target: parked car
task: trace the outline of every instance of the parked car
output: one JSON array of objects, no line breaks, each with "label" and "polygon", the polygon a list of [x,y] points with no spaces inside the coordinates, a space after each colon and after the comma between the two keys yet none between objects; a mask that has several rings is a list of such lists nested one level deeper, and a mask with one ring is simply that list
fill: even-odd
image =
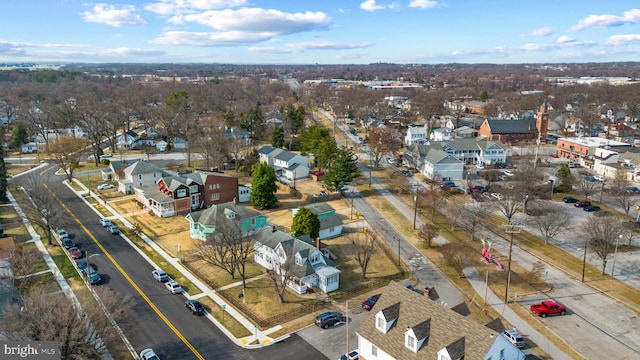
[{"label": "parked car", "polygon": [[507,329],[503,331],[503,335],[512,343],[517,347],[520,348],[524,348],[526,344],[524,340],[517,330],[509,329]]},{"label": "parked car", "polygon": [[629,187],[626,189],[627,193],[632,193],[636,194],[640,193],[640,188],[633,186],[631,187]]},{"label": "parked car", "polygon": [[192,312],[193,315],[203,315],[205,312],[204,306],[198,301],[196,300],[189,300],[185,301],[185,307]]},{"label": "parked car", "polygon": [[481,192],[483,193],[487,191],[487,187],[482,185],[476,185],[471,188],[472,193],[473,192]]},{"label": "parked car", "polygon": [[179,283],[173,280],[165,283],[165,287],[173,294],[177,294],[182,293],[183,290]]},{"label": "parked car", "polygon": [[113,154],[111,153],[107,153],[100,156],[101,160],[103,158],[109,158],[113,157]]},{"label": "parked car", "polygon": [[89,265],[87,269],[86,265],[83,269],[80,270],[81,272],[82,277],[88,280],[91,285],[95,285],[100,284],[102,280],[100,275],[97,272],[93,266]]},{"label": "parked car", "polygon": [[454,187],[456,186],[454,182],[452,181],[445,181],[439,186],[442,188],[449,188]]},{"label": "parked car", "polygon": [[402,170],[402,172],[405,176],[410,177],[414,175],[408,170]]},{"label": "parked car", "polygon": [[358,360],[360,359],[358,350],[353,350],[348,353],[341,356],[339,360]]},{"label": "parked car", "polygon": [[586,200],[581,200],[575,203],[574,204],[575,207],[586,207],[591,205],[591,202]]},{"label": "parked car", "polygon": [[563,197],[562,201],[565,203],[575,203],[579,202],[579,199],[573,198],[575,197],[567,196],[565,197]]},{"label": "parked car", "polygon": [[70,255],[72,259],[78,259],[82,257],[83,256],[83,252],[79,248],[74,246],[75,247],[71,247],[68,249],[69,255]]},{"label": "parked car", "polygon": [[152,271],[152,276],[158,281],[162,282],[166,282],[170,280],[168,274],[164,271],[160,269],[157,269]]},{"label": "parked car", "polygon": [[530,310],[541,317],[545,317],[549,315],[566,315],[566,307],[563,305],[554,301],[544,301],[538,304],[534,304],[530,306]]},{"label": "parked car", "polygon": [[72,247],[75,247],[75,243],[71,240],[68,238],[62,240],[62,243],[66,250]]},{"label": "parked car", "polygon": [[140,353],[140,359],[143,360],[160,360],[160,359],[156,353],[150,348],[149,348],[142,350]]},{"label": "parked car", "polygon": [[376,303],[380,297],[381,295],[382,294],[377,294],[370,297],[362,303],[362,308],[368,311],[370,311]]},{"label": "parked car", "polygon": [[505,196],[500,193],[491,193],[491,196],[498,200],[503,200]]},{"label": "parked car", "polygon": [[114,185],[110,184],[102,184],[97,187],[97,189],[98,191],[103,190],[111,189],[115,187]]},{"label": "parked car", "polygon": [[592,176],[592,175],[589,171],[585,170],[581,170],[578,172],[580,175],[587,176]]},{"label": "parked car", "polygon": [[596,182],[596,178],[593,176],[587,176],[583,179],[586,181],[592,182]]},{"label": "parked car", "polygon": [[111,220],[107,218],[104,218],[100,219],[100,224],[104,227],[106,227],[112,225],[111,221],[109,221]]},{"label": "parked car", "polygon": [[118,227],[112,224],[108,226],[107,229],[111,234],[119,234],[120,232]]},{"label": "parked car", "polygon": [[602,182],[606,181],[605,180],[604,176],[600,175],[594,175],[592,177],[597,181]]},{"label": "parked car", "polygon": [[496,168],[503,169],[507,168],[507,164],[505,163],[496,163],[495,166]]},{"label": "parked car", "polygon": [[600,211],[601,209],[599,206],[591,205],[584,207],[583,210],[589,212],[593,212]]},{"label": "parked car", "polygon": [[339,312],[325,312],[318,315],[315,319],[315,324],[323,329],[327,329],[328,327],[336,325],[338,323],[347,321],[346,318]]},{"label": "parked car", "polygon": [[568,165],[569,168],[579,168],[582,166],[578,163],[570,162]]},{"label": "parked car", "polygon": [[68,239],[70,238],[69,234],[63,229],[61,228],[57,230],[57,233],[59,237],[61,240]]},{"label": "parked car", "polygon": [[504,175],[509,176],[514,176],[514,173],[510,170],[504,170],[503,173]]}]

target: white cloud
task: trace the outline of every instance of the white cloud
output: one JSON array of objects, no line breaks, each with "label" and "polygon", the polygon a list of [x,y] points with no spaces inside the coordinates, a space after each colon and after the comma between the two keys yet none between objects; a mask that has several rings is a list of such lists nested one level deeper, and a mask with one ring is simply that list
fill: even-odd
[{"label": "white cloud", "polygon": [[640,34],[627,34],[625,35],[614,35],[608,38],[606,42],[607,45],[616,46],[620,46],[630,44],[628,43],[640,42]]},{"label": "white cloud", "polygon": [[559,37],[556,42],[559,44],[563,44],[575,42],[576,40],[568,36],[564,35],[563,35]]},{"label": "white cloud", "polygon": [[178,24],[186,22],[192,22],[208,26],[216,30],[229,31],[235,31],[255,33],[268,33],[273,35],[290,34],[319,29],[327,28],[331,24],[331,19],[326,14],[321,12],[287,13],[278,10],[255,8],[242,8],[235,10],[229,9],[218,11],[207,11],[197,14],[193,14],[177,16],[172,18],[171,22]]},{"label": "white cloud", "polygon": [[145,6],[145,10],[162,15],[173,15],[181,13],[188,13],[196,11],[219,9],[223,9],[233,7],[243,6],[247,4],[247,0],[162,0]]},{"label": "white cloud", "polygon": [[409,7],[421,8],[425,9],[430,8],[432,8],[438,5],[438,1],[426,0],[413,0],[409,3]]},{"label": "white cloud", "polygon": [[530,35],[533,36],[547,36],[553,34],[553,29],[548,27],[544,27],[542,28],[536,29],[531,32]]},{"label": "white cloud", "polygon": [[366,0],[360,4],[360,8],[366,11],[372,12],[374,11],[381,10],[389,8],[394,8],[395,6],[394,4],[386,5],[378,5],[375,0]]},{"label": "white cloud", "polygon": [[134,14],[135,8],[134,6],[124,6],[120,8],[103,3],[96,3],[91,11],[81,12],[84,22],[89,22],[108,25],[118,27],[125,25],[145,25],[147,24],[139,15]]},{"label": "white cloud", "polygon": [[640,22],[640,9],[632,9],[632,10],[624,12],[623,16],[619,16],[607,14],[601,15],[589,15],[587,18],[579,20],[578,24],[572,27],[572,30],[577,31],[587,29],[593,27],[607,27],[618,26],[629,23],[636,23]]},{"label": "white cloud", "polygon": [[235,31],[221,32],[214,33],[210,32],[197,32],[175,31],[168,31],[150,42],[158,44],[181,45],[206,46],[237,46],[266,41],[270,39],[273,34],[255,33],[251,33]]},{"label": "white cloud", "polygon": [[306,42],[290,43],[280,47],[253,47],[249,48],[250,51],[264,53],[301,53],[310,50],[340,50],[361,48],[365,48],[371,46],[372,42],[343,42],[315,41]]},{"label": "white cloud", "polygon": [[522,50],[527,51],[542,51],[553,50],[558,48],[558,46],[554,44],[546,44],[532,43],[528,43],[530,44],[525,44],[518,47]]}]

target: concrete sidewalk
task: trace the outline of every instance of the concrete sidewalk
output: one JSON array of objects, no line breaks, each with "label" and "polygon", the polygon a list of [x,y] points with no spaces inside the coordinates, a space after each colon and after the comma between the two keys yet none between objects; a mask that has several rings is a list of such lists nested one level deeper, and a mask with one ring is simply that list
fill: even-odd
[{"label": "concrete sidewalk", "polygon": [[[278,342],[289,337],[289,333],[274,339],[268,335],[281,329],[280,325],[265,330],[261,330],[233,307],[228,305],[226,301],[194,275],[180,263],[180,259],[172,257],[153,241],[143,233],[137,234],[157,253],[159,254],[177,270],[192,282],[200,291],[198,294],[183,294],[189,299],[198,299],[204,297],[208,297],[222,308],[224,307],[226,314],[234,318],[248,330],[252,335],[241,338],[237,338],[232,334],[210,314],[207,314],[207,318],[212,322],[232,340],[239,346],[250,349],[254,348],[258,348]],[[108,218],[113,219],[117,219],[130,229],[134,227],[130,222],[111,207],[108,203],[104,201],[94,192],[89,189],[82,183],[76,179],[74,179],[75,184],[84,190],[78,191],[67,183],[67,186],[73,191],[77,193],[80,198],[100,216],[102,216],[82,195],[89,195],[112,214]],[[126,237],[126,235],[121,233],[120,236],[128,242],[134,250],[155,268],[159,268],[151,259]]]}]

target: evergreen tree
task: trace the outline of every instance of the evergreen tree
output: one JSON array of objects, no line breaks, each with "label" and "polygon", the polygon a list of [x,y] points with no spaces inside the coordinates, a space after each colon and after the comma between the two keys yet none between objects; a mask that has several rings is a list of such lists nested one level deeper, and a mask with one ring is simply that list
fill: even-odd
[{"label": "evergreen tree", "polygon": [[276,126],[273,130],[271,136],[271,145],[274,147],[278,148],[282,148],[283,147],[285,142],[284,133],[284,129],[280,126]]},{"label": "evergreen tree", "polygon": [[22,122],[19,121],[15,123],[12,132],[11,148],[17,148],[24,144],[28,143],[28,133],[26,128]]},{"label": "evergreen tree", "polygon": [[298,209],[298,210],[293,218],[293,222],[291,228],[291,234],[294,236],[309,235],[312,239],[316,239],[319,235],[320,227],[320,222],[317,215],[312,212],[307,208],[303,207]]},{"label": "evergreen tree", "polygon": [[331,160],[335,155],[338,149],[337,145],[333,136],[328,128],[318,125],[312,125],[303,132],[301,136],[301,148],[303,152],[309,152],[314,155],[316,164],[321,171],[327,168]]},{"label": "evergreen tree", "polygon": [[325,183],[335,189],[339,189],[343,186],[349,183],[360,175],[360,172],[357,165],[357,159],[349,148],[343,146],[338,149],[335,155],[331,161],[331,163],[325,175]]},{"label": "evergreen tree", "polygon": [[[6,165],[5,162],[5,154],[4,147],[0,145],[0,202],[8,202],[7,191],[8,185]],[[4,139],[4,127],[0,132],[0,136]]]},{"label": "evergreen tree", "polygon": [[257,208],[268,208],[277,202],[277,198],[275,194],[277,191],[277,187],[275,183],[276,177],[274,170],[264,163],[256,163],[252,168],[253,179],[250,197],[250,203]]}]

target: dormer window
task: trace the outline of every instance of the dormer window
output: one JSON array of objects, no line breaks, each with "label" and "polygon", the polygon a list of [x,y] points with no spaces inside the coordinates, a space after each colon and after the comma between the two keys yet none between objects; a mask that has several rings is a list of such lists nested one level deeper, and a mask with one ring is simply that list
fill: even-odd
[{"label": "dormer window", "polygon": [[411,350],[411,351],[416,352],[416,340],[408,331],[405,335],[405,346]]},{"label": "dormer window", "polygon": [[380,315],[376,316],[376,328],[381,331],[386,333],[386,322],[384,318],[379,314]]}]

